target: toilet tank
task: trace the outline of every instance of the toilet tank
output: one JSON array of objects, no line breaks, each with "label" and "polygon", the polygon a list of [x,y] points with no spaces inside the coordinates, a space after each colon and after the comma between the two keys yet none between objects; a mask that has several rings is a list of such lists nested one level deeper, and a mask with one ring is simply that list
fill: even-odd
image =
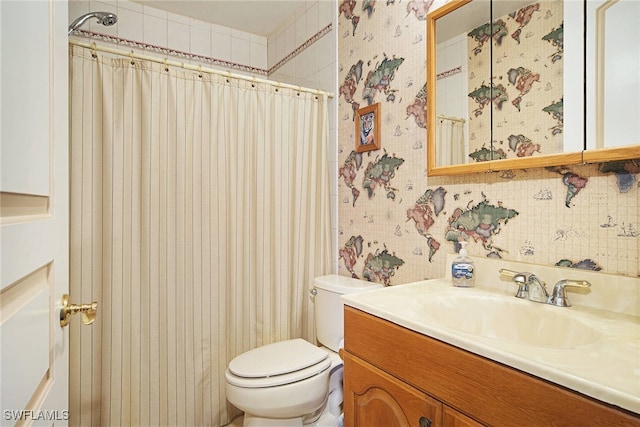
[{"label": "toilet tank", "polygon": [[336,352],[338,351],[339,345],[344,336],[344,322],[343,303],[341,299],[341,295],[375,289],[383,287],[382,284],[360,280],[338,275],[326,275],[315,278],[314,282],[315,296],[315,312],[316,334],[317,340],[323,345]]}]

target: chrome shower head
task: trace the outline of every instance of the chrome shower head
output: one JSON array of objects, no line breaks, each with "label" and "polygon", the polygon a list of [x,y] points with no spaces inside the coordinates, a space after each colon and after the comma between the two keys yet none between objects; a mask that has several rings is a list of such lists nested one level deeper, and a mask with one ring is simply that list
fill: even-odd
[{"label": "chrome shower head", "polygon": [[107,13],[100,17],[99,16],[99,21],[102,25],[107,26],[111,26],[118,22],[117,21],[118,19],[116,15],[111,13]]},{"label": "chrome shower head", "polygon": [[93,17],[97,19],[97,22],[105,26],[111,26],[116,23],[118,18],[115,14],[108,12],[91,12],[81,16],[74,21],[69,27],[68,31],[68,35],[71,35],[73,32],[84,24],[86,20]]}]

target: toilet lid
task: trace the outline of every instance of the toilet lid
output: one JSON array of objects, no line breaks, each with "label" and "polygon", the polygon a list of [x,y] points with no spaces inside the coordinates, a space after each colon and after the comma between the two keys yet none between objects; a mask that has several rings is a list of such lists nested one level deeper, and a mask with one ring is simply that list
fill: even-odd
[{"label": "toilet lid", "polygon": [[301,381],[319,375],[325,371],[329,371],[332,364],[329,357],[319,363],[303,369],[289,373],[269,377],[251,378],[243,377],[235,375],[227,368],[225,372],[225,376],[227,383],[238,387],[247,388],[267,388],[285,385]]},{"label": "toilet lid", "polygon": [[228,368],[233,375],[246,378],[260,378],[271,377],[290,373],[308,368],[318,364],[328,358],[328,353],[320,348],[302,339],[293,339],[274,343],[259,347],[239,355],[230,362]]}]

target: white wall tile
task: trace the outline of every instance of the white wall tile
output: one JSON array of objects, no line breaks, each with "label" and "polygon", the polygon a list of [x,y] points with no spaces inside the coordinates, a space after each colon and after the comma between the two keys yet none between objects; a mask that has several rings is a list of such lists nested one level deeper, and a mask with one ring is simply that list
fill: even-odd
[{"label": "white wall tile", "polygon": [[170,21],[187,25],[187,27],[190,23],[191,18],[181,15],[169,12],[167,15],[167,19]]},{"label": "white wall tile", "polygon": [[295,23],[294,28],[294,32],[295,36],[294,38],[295,44],[294,48],[301,45],[308,39],[307,34],[306,14],[305,16],[304,14],[298,18]]},{"label": "white wall tile", "polygon": [[232,30],[231,28],[215,24],[212,24],[211,26],[211,30],[214,32],[231,36]]},{"label": "white wall tile", "polygon": [[138,41],[144,39],[144,16],[142,13],[122,8],[119,5],[117,14],[118,16],[118,21],[116,25],[118,37],[129,40]]},{"label": "white wall tile", "polygon": [[336,53],[331,34],[328,34],[316,41],[315,45],[317,45],[318,59],[318,64],[327,64],[335,61]]},{"label": "white wall tile", "polygon": [[268,67],[267,54],[266,45],[258,43],[250,42],[250,60],[251,66],[256,67],[262,69],[267,69]]},{"label": "white wall tile", "polygon": [[[263,69],[267,69],[284,58],[335,18],[337,2],[329,0],[315,0],[296,3],[285,23],[267,38],[258,35],[204,22],[137,3],[130,0],[69,0],[69,22],[90,10],[103,10],[119,14],[118,26],[106,27],[97,24],[87,25],[87,29],[100,33],[142,42],[152,45],[238,63]],[[331,85],[335,73],[327,75],[324,69],[328,61],[336,62],[331,58],[335,55],[335,44],[330,43],[333,37],[324,36],[276,72],[282,81],[290,81],[296,84],[306,84],[316,87]]]},{"label": "white wall tile", "polygon": [[193,27],[200,29],[205,30],[209,32],[212,30],[212,24],[207,22],[196,19],[190,18],[189,21],[190,26]]},{"label": "white wall tile", "polygon": [[231,61],[236,63],[243,64],[247,64],[247,65],[251,63],[251,44],[249,40],[235,37],[231,39]]},{"label": "white wall tile", "polygon": [[174,21],[168,20],[168,48],[179,51],[184,52],[188,52],[190,47],[190,40],[189,42],[190,34],[190,29],[188,24],[181,23]]},{"label": "white wall tile", "polygon": [[[295,76],[295,66],[292,60],[283,64],[283,65],[279,70],[281,76],[288,76],[293,80]],[[287,82],[287,78],[281,78],[282,82]]]},{"label": "white wall tile", "polygon": [[99,0],[101,1],[90,0],[90,11],[104,11],[115,12],[117,10],[118,2],[117,0]]},{"label": "white wall tile", "polygon": [[162,18],[151,15],[145,13],[144,18],[144,30],[143,39],[144,43],[160,47],[164,47],[168,46],[168,35],[167,20]]},{"label": "white wall tile", "polygon": [[136,12],[140,13],[144,13],[144,7],[142,4],[126,0],[118,0],[117,5],[119,9],[125,9]]},{"label": "white wall tile", "polygon": [[269,56],[269,64],[268,62],[269,67],[272,67],[286,56],[285,43],[285,39],[286,35],[283,31],[275,40],[275,45],[273,51],[273,56]]},{"label": "white wall tile", "polygon": [[294,11],[294,16],[297,22],[304,15],[307,9],[307,5],[306,2],[302,2],[297,4]]},{"label": "white wall tile", "polygon": [[209,30],[197,27],[191,26],[190,29],[190,47],[189,52],[198,55],[210,57],[212,56],[212,50],[211,31]]},{"label": "white wall tile", "polygon": [[264,46],[265,48],[267,45],[267,37],[261,36],[262,35],[251,34],[250,32],[249,36],[250,36],[249,40],[253,43],[259,44]]},{"label": "white wall tile", "polygon": [[[318,88],[325,91],[334,92],[337,90],[337,83],[336,78],[337,75],[336,62],[333,62],[328,65],[322,68],[318,72]],[[322,62],[319,63],[322,64]]]},{"label": "white wall tile", "polygon": [[235,29],[231,29],[231,34],[232,38],[236,39],[240,39],[248,41],[252,41],[252,34],[247,32],[242,31]]},{"label": "white wall tile", "polygon": [[70,0],[68,3],[68,15],[69,21],[68,19],[69,24],[79,17],[89,12],[89,2],[82,0]]},{"label": "white wall tile", "polygon": [[323,28],[332,22],[334,13],[334,9],[337,9],[337,4],[331,1],[326,1],[320,0],[318,3],[318,15],[319,29]]},{"label": "white wall tile", "polygon": [[308,39],[317,33],[321,28],[319,22],[319,6],[317,2],[313,2],[309,7],[306,12],[306,27],[307,25],[306,39]]},{"label": "white wall tile", "polygon": [[212,45],[212,57],[218,59],[226,61],[231,61],[231,38],[230,31],[225,33],[216,31],[212,31],[211,35]]},{"label": "white wall tile", "polygon": [[160,9],[155,8],[150,6],[144,5],[143,8],[143,13],[147,16],[151,16],[167,20],[168,14],[168,12]]},{"label": "white wall tile", "polygon": [[284,37],[285,44],[284,46],[286,54],[287,54],[293,51],[299,45],[296,45],[295,41],[295,27],[296,26],[292,25],[286,29],[285,34],[285,39]]},{"label": "white wall tile", "polygon": [[274,64],[276,61],[275,59],[276,55],[276,51],[275,38],[271,40],[270,39],[267,45],[267,67],[265,68],[270,68],[270,64]]},{"label": "white wall tile", "polygon": [[[304,56],[302,61],[298,61],[298,67],[296,71],[300,77],[309,78],[313,76],[317,73],[319,64],[318,59],[318,43],[314,43],[302,52]],[[317,85],[313,87],[317,87]]]},{"label": "white wall tile", "polygon": [[331,196],[337,196],[338,194],[337,190],[338,180],[338,162],[336,161],[332,161],[331,160],[329,169],[330,181],[330,190]]}]

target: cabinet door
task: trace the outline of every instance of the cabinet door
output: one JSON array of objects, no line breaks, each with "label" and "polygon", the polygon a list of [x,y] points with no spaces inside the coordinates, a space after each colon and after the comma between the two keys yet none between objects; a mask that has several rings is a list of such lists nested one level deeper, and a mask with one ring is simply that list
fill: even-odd
[{"label": "cabinet door", "polygon": [[483,425],[450,407],[443,405],[443,427],[479,427],[483,426]]},{"label": "cabinet door", "polygon": [[421,392],[407,385],[396,378],[384,372],[346,352],[344,356],[345,375],[344,388],[345,394],[344,401],[345,427],[368,427],[372,426],[399,427],[433,427],[440,426],[442,422],[442,404]]}]

